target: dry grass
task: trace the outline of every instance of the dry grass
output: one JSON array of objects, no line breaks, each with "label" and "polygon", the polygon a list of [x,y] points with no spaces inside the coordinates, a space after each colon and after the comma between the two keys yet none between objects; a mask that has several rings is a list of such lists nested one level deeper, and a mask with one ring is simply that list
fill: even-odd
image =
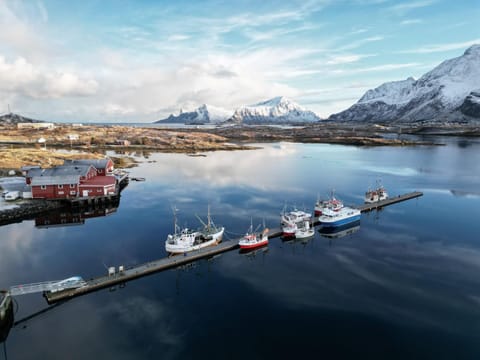
[{"label": "dry grass", "polygon": [[68,153],[45,149],[28,149],[0,149],[0,168],[5,169],[19,169],[25,165],[39,165],[44,168],[50,167],[63,164],[64,160],[69,159],[99,159],[105,156],[101,154],[91,153]]}]

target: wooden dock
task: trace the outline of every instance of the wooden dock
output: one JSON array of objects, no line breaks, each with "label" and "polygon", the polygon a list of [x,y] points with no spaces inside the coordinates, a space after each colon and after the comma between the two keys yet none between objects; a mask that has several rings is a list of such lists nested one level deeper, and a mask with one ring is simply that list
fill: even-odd
[{"label": "wooden dock", "polygon": [[[210,258],[216,255],[239,248],[238,239],[233,240],[225,241],[217,245],[179,255],[164,258],[146,263],[119,271],[112,274],[91,279],[86,281],[86,285],[81,287],[57,292],[45,292],[44,296],[49,304],[51,304],[66,300],[102,289],[124,284],[128,281],[158,272],[174,268],[205,258]],[[413,192],[371,204],[366,204],[356,207],[364,212],[379,208],[424,195],[420,192]],[[280,237],[283,231],[279,228],[269,229],[268,238]],[[318,221],[313,221],[316,226]]]},{"label": "wooden dock", "polygon": [[380,208],[400,202],[415,198],[422,196],[424,196],[422,192],[415,191],[417,192],[406,193],[408,194],[399,195],[395,197],[388,198],[388,199],[372,203],[364,204],[361,205],[356,208],[362,211],[360,212],[367,212],[376,209]]}]

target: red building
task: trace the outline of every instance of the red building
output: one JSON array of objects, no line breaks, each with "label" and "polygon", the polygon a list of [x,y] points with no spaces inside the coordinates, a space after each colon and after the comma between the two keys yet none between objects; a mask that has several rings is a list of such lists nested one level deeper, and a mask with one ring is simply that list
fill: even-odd
[{"label": "red building", "polygon": [[113,161],[109,158],[105,158],[103,159],[88,159],[66,160],[64,162],[64,166],[80,165],[84,165],[91,166],[95,167],[97,171],[97,175],[101,176],[110,175],[114,172],[114,165]]},{"label": "red building", "polygon": [[34,168],[27,170],[26,177],[27,184],[31,185],[32,193],[32,198],[51,199],[65,199],[89,197],[100,197],[104,196],[115,195],[117,191],[117,182],[115,176],[110,175],[113,171],[113,163],[110,158],[99,160],[80,160],[66,161],[64,165],[48,169]]}]

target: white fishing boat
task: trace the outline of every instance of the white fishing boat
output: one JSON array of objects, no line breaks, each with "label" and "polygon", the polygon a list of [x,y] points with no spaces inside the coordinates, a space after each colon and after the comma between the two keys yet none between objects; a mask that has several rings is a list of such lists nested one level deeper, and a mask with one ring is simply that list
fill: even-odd
[{"label": "white fishing boat", "polygon": [[295,238],[301,239],[302,238],[307,238],[313,236],[314,236],[314,229],[311,225],[310,221],[305,221],[299,226],[298,226],[296,231],[295,232]]},{"label": "white fishing boat", "polygon": [[5,290],[0,290],[0,321],[4,320],[6,316],[8,308],[11,306],[11,297],[9,292]]},{"label": "white fishing boat", "polygon": [[297,224],[295,223],[284,223],[286,224],[282,224],[282,235],[286,237],[294,237],[297,230]]},{"label": "white fishing boat", "polygon": [[344,207],[343,202],[335,197],[334,192],[333,190],[329,199],[323,199],[317,198],[317,200],[315,204],[314,212],[314,216],[317,217],[322,215],[324,209],[329,209],[333,211],[338,211]]},{"label": "white fishing boat", "polygon": [[370,189],[365,193],[365,197],[364,199],[365,203],[373,203],[388,199],[388,194],[384,187],[383,186],[379,181],[377,181],[377,185],[375,189]]},{"label": "white fishing boat", "polygon": [[327,208],[323,210],[322,215],[318,219],[323,227],[333,227],[345,225],[360,220],[361,214],[360,210],[344,206],[344,207],[337,211],[332,210]]},{"label": "white fishing boat", "polygon": [[264,230],[260,233],[257,233],[258,227],[254,232],[253,228],[253,224],[251,224],[248,231],[244,236],[239,242],[240,249],[251,249],[267,245],[268,243],[268,233],[269,229],[264,226]]},{"label": "white fishing boat", "polygon": [[168,234],[165,246],[167,253],[184,253],[196,250],[209,246],[217,245],[222,239],[224,231],[224,227],[217,227],[210,218],[210,210],[208,207],[208,214],[207,223],[205,223],[197,216],[198,220],[203,224],[203,228],[196,230],[185,228],[181,229],[177,224],[176,213],[174,210],[174,226],[175,230],[174,234]]}]

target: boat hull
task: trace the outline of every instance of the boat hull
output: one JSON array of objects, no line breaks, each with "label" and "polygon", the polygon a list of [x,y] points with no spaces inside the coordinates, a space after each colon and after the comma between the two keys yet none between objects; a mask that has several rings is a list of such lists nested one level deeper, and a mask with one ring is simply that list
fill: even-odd
[{"label": "boat hull", "polygon": [[306,238],[314,236],[314,229],[310,229],[306,231],[300,231],[296,233],[295,234],[295,238],[300,239]]},{"label": "boat hull", "polygon": [[184,253],[201,249],[210,246],[216,245],[222,241],[224,231],[224,227],[219,232],[209,235],[210,239],[197,244],[176,243],[172,244],[167,241],[165,246],[166,252],[174,254]]},{"label": "boat hull", "polygon": [[360,213],[355,215],[334,219],[333,219],[321,217],[319,219],[320,222],[323,227],[336,227],[341,226],[352,223],[358,221],[360,221],[361,216]]},{"label": "boat hull", "polygon": [[260,241],[258,241],[254,243],[244,243],[240,242],[239,245],[241,249],[252,249],[268,245],[268,239]]}]

